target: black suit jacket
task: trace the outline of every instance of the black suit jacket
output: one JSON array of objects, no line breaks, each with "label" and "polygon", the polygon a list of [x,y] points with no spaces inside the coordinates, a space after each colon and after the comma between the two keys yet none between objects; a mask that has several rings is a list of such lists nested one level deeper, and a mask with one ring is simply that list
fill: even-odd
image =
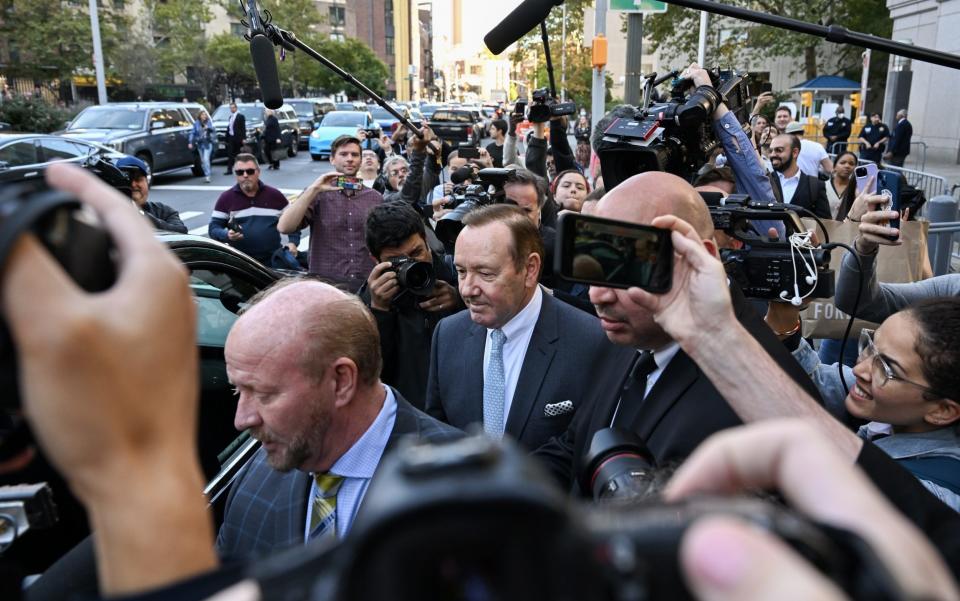
[{"label": "black suit jacket", "polygon": [[[535,449],[566,429],[574,415],[591,411],[587,399],[592,383],[586,368],[594,356],[613,346],[604,334],[597,318],[543,293],[543,304],[525,356],[505,426],[505,433],[527,449]],[[434,417],[462,429],[472,424],[483,424],[483,362],[487,330],[472,321],[467,310],[440,321],[434,332],[425,411]],[[555,405],[569,400],[573,405],[570,411],[547,415],[547,405]]]},{"label": "black suit jacket", "polygon": [[238,111],[234,124],[234,133],[233,137],[229,137],[229,124],[228,127],[227,132],[229,140],[238,146],[242,145],[246,139],[246,134],[245,117],[242,113]]},{"label": "black suit jacket", "polygon": [[895,156],[907,156],[910,152],[910,147],[913,131],[912,126],[908,120],[904,119],[897,124],[894,128],[887,152]]},{"label": "black suit jacket", "polygon": [[[683,351],[679,349],[646,397],[632,428],[646,443],[658,464],[685,459],[705,438],[718,431],[743,423],[709,380]],[[593,394],[589,400],[593,410],[588,412],[579,411],[567,431],[535,451],[533,455],[542,461],[563,486],[582,494],[591,493],[580,489],[577,481],[583,468],[584,455],[595,433],[610,425],[624,381],[637,353],[635,349],[622,346],[597,356],[589,372],[594,381]],[[787,373],[818,401],[820,397],[814,384],[758,314],[751,308],[735,285],[730,285],[736,317]],[[745,387],[749,385],[750,374],[743,374]]]},{"label": "black suit jacket", "polygon": [[[265,451],[261,448],[241,471],[231,488],[224,511],[224,520],[216,541],[217,550],[221,557],[236,559],[272,554],[282,549],[304,543],[304,533],[311,479],[310,474],[298,470],[282,473],[274,469],[267,463]],[[440,441],[458,437],[461,432],[428,416],[416,409],[394,390],[397,403],[396,419],[385,452],[392,450],[400,440],[408,436],[428,441]]]},{"label": "black suit jacket", "polygon": [[[798,185],[790,204],[805,208],[811,211],[821,219],[832,219],[829,203],[824,182],[818,178],[801,173]],[[777,171],[768,175],[773,189],[774,195],[778,202],[783,203],[783,193]]]}]

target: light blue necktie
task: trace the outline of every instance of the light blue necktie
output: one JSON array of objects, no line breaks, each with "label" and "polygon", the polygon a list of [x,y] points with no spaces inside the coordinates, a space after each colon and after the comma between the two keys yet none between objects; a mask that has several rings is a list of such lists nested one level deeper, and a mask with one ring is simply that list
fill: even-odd
[{"label": "light blue necktie", "polygon": [[506,336],[499,328],[491,332],[491,349],[483,387],[483,418],[484,430],[487,435],[496,439],[502,438],[504,430],[504,414],[506,386],[503,359],[503,346],[506,340]]}]

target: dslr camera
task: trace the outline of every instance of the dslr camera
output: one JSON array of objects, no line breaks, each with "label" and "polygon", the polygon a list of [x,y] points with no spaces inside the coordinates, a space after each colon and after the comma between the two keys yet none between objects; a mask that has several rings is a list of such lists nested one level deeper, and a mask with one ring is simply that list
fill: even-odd
[{"label": "dslr camera", "polygon": [[[732,195],[721,199],[718,194],[703,193],[703,197],[708,206],[715,229],[743,243],[742,249],[721,249],[721,256],[730,279],[737,283],[748,298],[788,301],[798,306],[804,298],[828,298],[834,295],[835,275],[830,268],[830,250],[798,241],[797,235],[802,235],[805,229],[793,205],[751,201],[748,195]],[[785,236],[771,239],[763,232],[756,232],[757,221],[779,222],[783,224]]]},{"label": "dslr camera", "polygon": [[558,102],[551,97],[549,88],[541,88],[532,92],[532,99],[527,112],[527,119],[533,123],[544,123],[550,121],[551,117],[560,116],[574,115],[577,109],[576,104],[572,102]]},{"label": "dslr camera", "polygon": [[391,270],[396,273],[401,292],[406,291],[415,296],[425,297],[432,295],[436,280],[435,270],[432,263],[428,262],[418,261],[408,256],[403,255],[390,258]]},{"label": "dslr camera", "polygon": [[[476,172],[475,179],[478,183],[466,185],[458,182],[454,187],[450,200],[446,203],[445,207],[451,210],[436,221],[435,232],[439,240],[452,249],[456,239],[463,227],[462,220],[465,215],[475,208],[501,202],[503,198],[503,185],[510,170],[501,168],[485,168]],[[453,180],[465,181],[457,176]]]},{"label": "dslr camera", "polygon": [[650,103],[654,86],[677,74],[676,70],[657,80],[656,73],[647,76],[644,106],[621,105],[606,115],[598,128],[600,132],[593,143],[600,160],[605,184],[609,190],[631,176],[645,171],[663,171],[675,174],[689,181],[701,166],[707,162],[715,149],[721,146],[712,129],[712,114],[722,101],[741,123],[748,128],[750,94],[747,75],[732,71],[713,70],[710,75],[713,86],[701,86],[694,88],[692,80],[686,78],[674,79],[669,99],[664,102]]}]

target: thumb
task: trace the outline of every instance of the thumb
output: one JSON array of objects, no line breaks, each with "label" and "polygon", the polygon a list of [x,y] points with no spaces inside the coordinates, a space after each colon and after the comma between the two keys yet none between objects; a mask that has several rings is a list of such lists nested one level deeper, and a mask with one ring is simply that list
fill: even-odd
[{"label": "thumb", "polygon": [[692,525],[683,536],[680,553],[682,568],[688,587],[697,599],[704,601],[745,601],[775,599],[782,601],[798,600],[839,601],[846,599],[845,595],[833,584],[779,540],[757,528],[727,517],[707,517]]}]

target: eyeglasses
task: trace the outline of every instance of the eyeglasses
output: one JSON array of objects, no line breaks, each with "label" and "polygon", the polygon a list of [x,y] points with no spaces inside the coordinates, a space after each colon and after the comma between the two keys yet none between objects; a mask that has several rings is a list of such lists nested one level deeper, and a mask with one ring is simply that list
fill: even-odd
[{"label": "eyeglasses", "polygon": [[389,173],[390,176],[398,176],[409,173],[409,170],[406,168],[402,168],[398,170],[390,170]]},{"label": "eyeglasses", "polygon": [[878,388],[886,385],[888,381],[893,380],[912,385],[940,398],[944,397],[927,386],[914,382],[896,375],[889,363],[879,351],[875,345],[873,338],[875,330],[863,329],[860,335],[858,345],[859,354],[858,363],[872,358],[872,366]]},{"label": "eyeglasses", "polygon": [[235,175],[239,177],[244,175],[251,176],[257,173],[257,169],[253,168],[246,169],[235,169],[234,171]]}]

